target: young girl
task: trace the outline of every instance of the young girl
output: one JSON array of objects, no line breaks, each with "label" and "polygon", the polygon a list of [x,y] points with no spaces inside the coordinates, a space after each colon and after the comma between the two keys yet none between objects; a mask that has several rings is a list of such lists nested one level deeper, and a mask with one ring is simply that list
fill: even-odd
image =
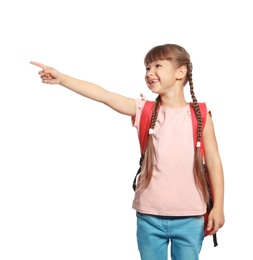
[{"label": "young girl", "polygon": [[[198,103],[194,93],[192,77],[192,65],[189,54],[181,46],[174,44],[164,44],[153,48],[147,53],[144,62],[146,69],[145,80],[148,87],[152,92],[157,94],[150,127],[149,138],[140,175],[138,179],[133,205],[137,215],[137,234],[138,248],[142,260],[168,260],[168,245],[171,244],[171,260],[197,260],[202,246],[205,231],[211,235],[215,234],[224,224],[223,204],[224,200],[224,181],[222,164],[219,153],[210,111],[207,112],[205,125],[202,133],[202,120]],[[37,62],[30,62],[42,69],[39,73],[43,83],[54,84],[59,84],[90,99],[103,103],[119,113],[132,117],[133,124],[139,132],[140,117],[146,100],[144,96],[136,99],[126,97],[109,91],[95,84],[74,78],[60,72],[53,68]],[[203,173],[199,146],[204,144],[204,160],[208,170],[212,189],[213,207],[209,215],[206,230],[204,231],[204,216],[208,199],[208,194]],[[198,122],[198,146],[194,147],[192,122],[189,104],[184,97],[184,86],[189,83],[192,101]]]}]

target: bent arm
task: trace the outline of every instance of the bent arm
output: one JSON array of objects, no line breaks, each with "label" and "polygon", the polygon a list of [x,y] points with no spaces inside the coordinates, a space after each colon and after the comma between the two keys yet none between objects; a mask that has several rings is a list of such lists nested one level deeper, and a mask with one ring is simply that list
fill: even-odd
[{"label": "bent arm", "polygon": [[119,113],[131,116],[135,116],[136,111],[136,107],[135,100],[107,90],[100,86],[90,82],[82,80],[77,79],[68,75],[62,73],[53,68],[48,66],[41,63],[32,61],[30,63],[41,68],[42,70],[38,72],[41,77],[43,83],[52,84],[58,84],[64,86],[64,87],[73,91],[85,97],[104,104],[110,107]]}]

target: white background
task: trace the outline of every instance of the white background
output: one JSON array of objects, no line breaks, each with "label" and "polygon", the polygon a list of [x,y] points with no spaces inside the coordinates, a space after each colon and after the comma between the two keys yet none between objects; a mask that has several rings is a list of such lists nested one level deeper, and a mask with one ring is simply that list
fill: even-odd
[{"label": "white background", "polygon": [[[12,0],[0,2],[0,73],[0,260],[59,260],[104,259],[138,260],[139,256],[135,234],[136,226],[135,212],[131,207],[133,196],[132,181],[138,167],[139,147],[135,128],[131,127],[130,118],[116,113],[103,105],[87,99],[62,87],[42,84],[38,74],[39,68],[28,64],[32,60],[42,62],[72,76],[94,82],[113,91],[132,97],[138,97],[141,92],[153,99],[145,85],[143,58],[148,50],[157,44],[174,43],[182,45],[190,53],[193,65],[193,78],[197,100],[206,102],[212,111],[219,148],[223,162],[226,185],[225,209],[226,223],[218,233],[219,247],[213,248],[211,236],[205,239],[200,259],[252,259],[252,223],[249,212],[252,204],[252,106],[252,66],[253,54],[251,1],[214,1],[116,0],[68,1],[64,0],[24,1]],[[186,86],[186,97],[190,88]]]}]

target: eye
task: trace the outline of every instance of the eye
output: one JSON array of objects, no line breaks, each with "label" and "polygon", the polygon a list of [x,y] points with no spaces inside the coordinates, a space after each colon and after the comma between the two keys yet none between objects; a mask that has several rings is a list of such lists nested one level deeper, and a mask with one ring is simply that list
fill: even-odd
[{"label": "eye", "polygon": [[150,69],[150,67],[146,67],[146,71],[147,73]]},{"label": "eye", "polygon": [[156,64],[156,68],[161,67],[161,64]]}]

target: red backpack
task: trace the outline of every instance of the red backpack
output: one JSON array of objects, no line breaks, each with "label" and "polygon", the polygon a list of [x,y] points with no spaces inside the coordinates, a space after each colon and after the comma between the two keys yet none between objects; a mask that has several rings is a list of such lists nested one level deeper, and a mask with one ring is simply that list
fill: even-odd
[{"label": "red backpack", "polygon": [[[133,182],[133,186],[134,191],[136,190],[137,182],[137,178],[141,171],[142,164],[148,140],[149,135],[149,131],[151,120],[153,107],[155,102],[153,101],[146,101],[143,108],[140,120],[139,133],[139,139],[141,155],[139,163],[140,166],[137,172]],[[206,165],[203,162],[204,172],[205,172],[209,190],[210,194],[210,200],[208,204],[207,205],[207,210],[204,216],[205,223],[204,228],[205,226],[205,236],[210,235],[208,234],[212,231],[207,232],[206,229],[207,222],[208,220],[208,216],[211,210],[213,205],[212,201],[211,190],[208,173]],[[192,103],[190,103],[190,107],[192,122],[193,129],[194,147],[196,147],[197,141],[197,127],[198,125],[197,120]],[[207,110],[206,103],[198,103],[199,105],[202,117],[202,131],[203,131],[206,121]],[[217,241],[217,237],[215,233],[213,236],[213,241],[215,248],[218,244]],[[201,142],[200,151],[202,158],[204,157],[204,148],[202,143]]]}]

